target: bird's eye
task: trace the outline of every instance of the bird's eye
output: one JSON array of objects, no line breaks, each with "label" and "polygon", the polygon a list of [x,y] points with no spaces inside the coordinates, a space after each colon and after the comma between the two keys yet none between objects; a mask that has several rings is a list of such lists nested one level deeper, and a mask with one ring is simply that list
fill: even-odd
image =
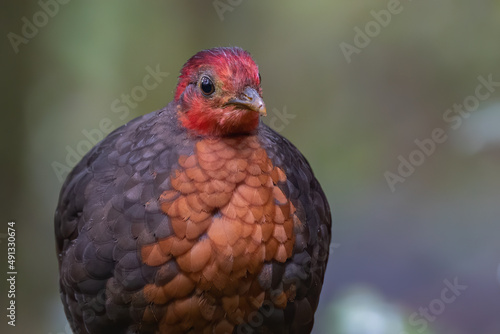
[{"label": "bird's eye", "polygon": [[201,78],[200,83],[200,87],[202,91],[202,92],[205,96],[209,96],[210,95],[215,91],[215,87],[212,81],[209,77],[205,76]]}]

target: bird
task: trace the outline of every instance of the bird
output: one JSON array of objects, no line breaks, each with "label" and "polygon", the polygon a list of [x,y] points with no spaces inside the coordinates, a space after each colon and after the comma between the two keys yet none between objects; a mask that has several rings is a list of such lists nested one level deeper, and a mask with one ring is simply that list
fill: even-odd
[{"label": "bird", "polygon": [[237,47],[217,47],[198,52],[187,61],[181,69],[173,100],[162,109],[138,117],[113,131],[87,153],[68,175],[61,189],[54,220],[60,294],[66,316],[73,332],[82,334],[113,333],[239,333],[311,333],[328,260],[331,235],[331,215],[329,203],[307,160],[293,144],[264,123],[261,116],[266,115],[259,69],[249,52]]}]

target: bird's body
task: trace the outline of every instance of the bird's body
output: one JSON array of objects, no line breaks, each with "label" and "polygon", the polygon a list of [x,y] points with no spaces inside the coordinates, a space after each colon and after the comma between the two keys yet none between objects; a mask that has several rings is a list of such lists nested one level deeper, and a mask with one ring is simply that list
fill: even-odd
[{"label": "bird's body", "polygon": [[260,80],[254,63],[245,51],[235,48],[220,48],[205,51],[192,58],[183,68],[175,99],[165,109],[142,116],[117,129],[89,152],[69,175],[62,189],[55,220],[57,250],[59,258],[61,295],[71,327],[77,333],[306,333],[311,331],[327,262],[331,220],[328,203],[305,158],[292,144],[258,120],[258,113],[266,110],[260,96]]}]

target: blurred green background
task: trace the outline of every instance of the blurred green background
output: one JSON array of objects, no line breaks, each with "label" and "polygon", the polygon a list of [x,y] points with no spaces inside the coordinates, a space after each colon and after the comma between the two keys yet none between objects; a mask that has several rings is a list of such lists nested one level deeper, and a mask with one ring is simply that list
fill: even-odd
[{"label": "blurred green background", "polygon": [[[398,1],[247,1],[243,0],[197,1],[67,1],[46,0],[3,2],[0,25],[3,37],[1,57],[2,135],[0,242],[2,262],[0,332],[5,333],[25,333],[70,334],[58,295],[57,270],[53,232],[53,215],[69,152],[85,151],[88,132],[96,134],[103,122],[114,128],[137,116],[163,107],[172,99],[178,72],[185,61],[197,51],[216,46],[238,45],[250,51],[261,68],[264,95],[269,115],[265,120],[293,142],[307,156],[331,203],[334,221],[332,251],[316,321],[315,333],[356,334],[500,334],[500,191],[500,86],[481,87],[482,99],[474,99],[480,77],[500,82],[500,2],[490,0]],[[7,326],[6,244],[7,220],[17,221],[17,327]],[[420,140],[428,144],[434,129],[442,129],[446,139],[427,157],[414,142]],[[157,87],[148,91],[140,88],[149,68],[170,73],[159,76]],[[390,187],[386,179],[387,171],[398,175],[398,167],[406,176]],[[400,166],[402,159],[418,164],[412,173]],[[124,106],[123,94],[134,96],[128,107],[117,113],[116,106]],[[461,103],[468,103],[470,112],[446,111]]]}]

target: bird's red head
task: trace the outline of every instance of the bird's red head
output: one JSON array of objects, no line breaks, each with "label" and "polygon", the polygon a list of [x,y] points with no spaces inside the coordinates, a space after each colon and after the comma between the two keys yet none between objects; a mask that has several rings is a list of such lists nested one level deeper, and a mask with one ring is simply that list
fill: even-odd
[{"label": "bird's red head", "polygon": [[259,121],[259,116],[267,114],[263,100],[258,67],[251,57],[249,53],[240,48],[234,47],[221,47],[201,51],[188,60],[181,70],[175,96],[179,112],[179,118],[183,126],[194,131],[198,134],[212,136],[220,136],[251,133],[257,128]]}]

